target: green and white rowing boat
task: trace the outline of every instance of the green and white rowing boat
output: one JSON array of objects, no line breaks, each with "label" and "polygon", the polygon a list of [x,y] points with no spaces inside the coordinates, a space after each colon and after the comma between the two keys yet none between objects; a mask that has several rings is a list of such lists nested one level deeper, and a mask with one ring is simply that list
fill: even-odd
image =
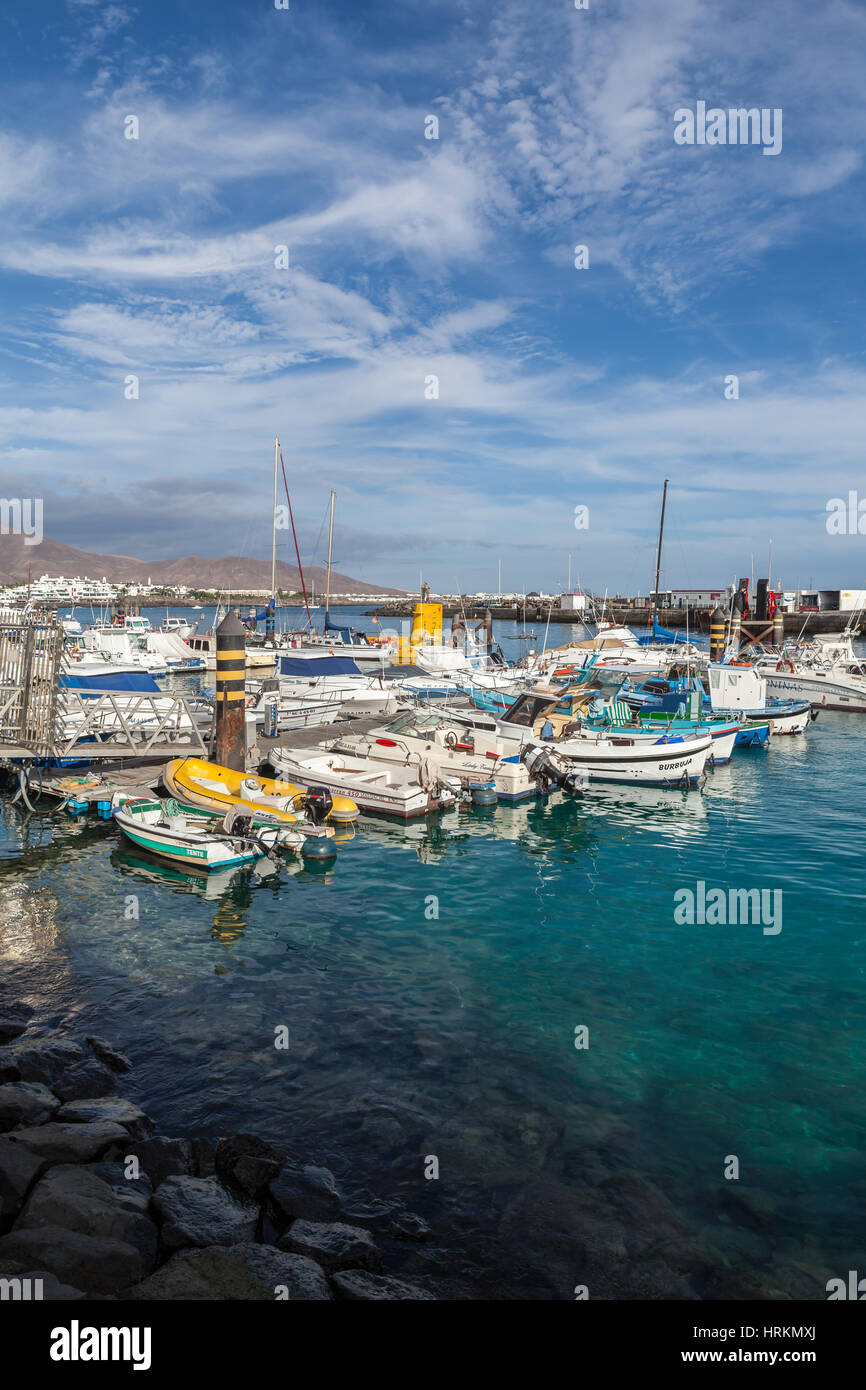
[{"label": "green and white rowing boat", "polygon": [[238,815],[239,808],[233,807],[225,817],[187,806],[173,800],[154,799],[125,799],[114,809],[114,818],[124,835],[138,847],[177,864],[204,869],[224,869],[251,862],[280,848],[301,849],[307,836],[299,829],[262,823],[256,826],[254,817]]}]

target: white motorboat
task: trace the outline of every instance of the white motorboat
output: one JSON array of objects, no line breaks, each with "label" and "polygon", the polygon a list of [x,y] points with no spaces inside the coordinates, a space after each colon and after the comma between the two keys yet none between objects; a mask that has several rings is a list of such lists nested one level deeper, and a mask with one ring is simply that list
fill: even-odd
[{"label": "white motorboat", "polygon": [[477,800],[484,789],[491,786],[500,800],[517,801],[538,795],[543,789],[539,779],[530,773],[517,754],[510,758],[476,747],[466,727],[448,713],[420,708],[397,716],[395,720],[365,733],[342,735],[337,739],[322,742],[319,747],[341,754],[418,769],[424,781],[436,776],[457,782]]},{"label": "white motorboat", "polygon": [[146,630],[117,625],[87,627],[77,640],[78,650],[106,661],[136,666],[153,675],[167,674],[168,666],[164,657],[148,650],[147,635],[150,628],[149,622]]},{"label": "white motorboat", "polygon": [[277,655],[276,668],[281,703],[290,705],[301,703],[351,705],[354,714],[390,714],[396,712],[400,704],[400,692],[380,676],[372,676],[363,672],[353,658],[318,654],[315,658],[291,652]]},{"label": "white motorboat", "polygon": [[163,633],[175,635],[182,639],[191,635],[195,629],[194,625],[186,619],[175,615],[167,615],[159,630]]},{"label": "white motorboat", "polygon": [[[472,740],[475,751],[525,759],[532,749],[557,756],[585,775],[588,780],[684,788],[700,786],[714,745],[711,733],[684,734],[642,733],[626,727],[607,730],[589,728],[582,722],[588,693],[586,685],[564,690],[534,690],[521,695],[500,719],[478,717],[474,711],[465,721],[466,737]],[[548,771],[540,756],[530,759],[533,769]],[[459,722],[460,715],[452,711],[452,717]]]},{"label": "white motorboat", "polygon": [[806,700],[814,707],[855,712],[866,712],[866,660],[857,656],[853,649],[853,633],[817,635],[811,642],[786,644],[779,657],[765,656],[757,660],[756,669],[765,680],[769,694],[778,698]]},{"label": "white motorboat", "polygon": [[461,789],[459,779],[451,779],[437,770],[425,775],[421,767],[395,764],[353,756],[343,752],[315,750],[294,750],[286,747],[271,750],[269,761],[277,776],[303,786],[326,786],[331,793],[348,796],[363,810],[409,819],[434,813],[450,808],[457,802]]}]

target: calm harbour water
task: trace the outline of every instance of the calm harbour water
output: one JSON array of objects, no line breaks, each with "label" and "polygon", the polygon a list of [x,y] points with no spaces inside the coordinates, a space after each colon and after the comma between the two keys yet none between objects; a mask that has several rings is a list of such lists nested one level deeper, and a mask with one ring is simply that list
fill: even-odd
[{"label": "calm harbour water", "polygon": [[[253,1131],[333,1168],[351,1209],[366,1217],[400,1202],[431,1224],[429,1242],[393,1244],[388,1262],[446,1296],[569,1299],[579,1283],[594,1297],[824,1297],[826,1279],[866,1265],[862,1060],[866,1038],[866,933],[862,754],[866,717],[824,712],[804,737],[777,739],[766,752],[746,750],[709,775],[703,794],[593,787],[585,798],[457,813],[409,828],[365,817],[330,869],[242,870],[203,886],[124,849],[110,823],[24,817],[4,799],[0,813],[0,966],[4,978],[38,1006],[46,1026],[88,1027],[121,1047],[134,1061],[130,1090],[166,1133]],[[710,887],[783,889],[782,931],[766,936],[758,925],[678,925],[673,894],[702,880]],[[275,1028],[289,1027],[289,1051],[274,1049]],[[723,1178],[729,1155],[739,1158],[740,1182]],[[439,1159],[438,1180],[424,1177],[430,1155]],[[573,1045],[579,1027],[589,1028],[589,1048]],[[138,898],[138,920],[125,917],[131,894]]]}]

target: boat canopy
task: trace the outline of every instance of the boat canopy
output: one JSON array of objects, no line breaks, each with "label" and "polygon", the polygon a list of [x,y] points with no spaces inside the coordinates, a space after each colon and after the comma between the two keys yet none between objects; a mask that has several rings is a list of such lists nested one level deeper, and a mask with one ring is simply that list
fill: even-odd
[{"label": "boat canopy", "polygon": [[92,675],[61,672],[59,679],[60,689],[81,690],[99,692],[125,692],[155,694],[163,694],[151,674],[143,670],[138,672],[111,671]]},{"label": "boat canopy", "polygon": [[342,676],[360,676],[362,672],[351,658],[330,656],[304,658],[287,656],[279,656],[279,673],[284,676],[298,676],[312,678],[337,675]]}]

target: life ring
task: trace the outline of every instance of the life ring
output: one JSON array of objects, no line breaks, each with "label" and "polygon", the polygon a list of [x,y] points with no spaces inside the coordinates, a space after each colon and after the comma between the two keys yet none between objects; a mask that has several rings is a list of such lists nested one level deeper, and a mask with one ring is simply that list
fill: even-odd
[{"label": "life ring", "polygon": [[256,696],[252,695],[248,695],[245,702],[245,708],[250,709],[256,702]]},{"label": "life ring", "polygon": [[787,659],[782,659],[776,664],[776,672],[787,670],[793,674],[795,668],[793,662]]}]

